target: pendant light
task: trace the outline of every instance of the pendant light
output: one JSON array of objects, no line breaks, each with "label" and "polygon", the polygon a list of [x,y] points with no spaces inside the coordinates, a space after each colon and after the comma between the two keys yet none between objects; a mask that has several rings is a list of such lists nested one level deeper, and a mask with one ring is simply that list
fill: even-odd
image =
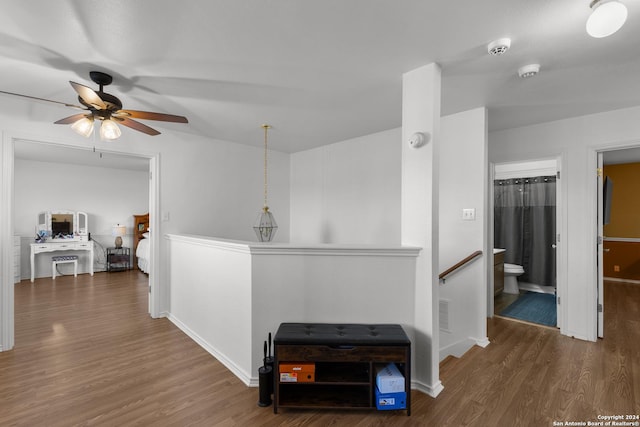
[{"label": "pendant light", "polygon": [[586,30],[589,35],[595,38],[602,38],[611,35],[620,29],[626,21],[628,12],[626,6],[616,0],[593,0],[590,4],[592,11],[586,23]]},{"label": "pendant light", "polygon": [[262,127],[264,130],[264,205],[255,222],[253,227],[260,242],[269,242],[273,239],[278,227],[273,215],[269,210],[267,202],[267,153],[268,155],[267,146],[267,134],[268,130],[271,126],[267,124],[263,124]]}]

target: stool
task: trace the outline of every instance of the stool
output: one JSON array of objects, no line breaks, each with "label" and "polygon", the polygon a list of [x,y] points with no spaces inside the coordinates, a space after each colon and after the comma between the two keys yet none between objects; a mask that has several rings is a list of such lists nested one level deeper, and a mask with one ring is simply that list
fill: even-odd
[{"label": "stool", "polygon": [[57,264],[68,263],[74,263],[74,277],[77,277],[77,265],[78,255],[68,255],[66,256],[56,256],[52,257],[52,277],[55,281],[56,275],[56,270]]}]

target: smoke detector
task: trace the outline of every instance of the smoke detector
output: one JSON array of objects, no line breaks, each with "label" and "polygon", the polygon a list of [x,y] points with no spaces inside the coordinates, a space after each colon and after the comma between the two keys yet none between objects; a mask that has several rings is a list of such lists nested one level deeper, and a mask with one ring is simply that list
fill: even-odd
[{"label": "smoke detector", "polygon": [[496,56],[504,54],[510,47],[512,41],[508,38],[502,38],[493,41],[488,44],[487,48],[490,55]]},{"label": "smoke detector", "polygon": [[522,67],[518,69],[518,73],[519,77],[524,78],[529,78],[534,76],[538,74],[540,69],[540,64],[530,64]]}]

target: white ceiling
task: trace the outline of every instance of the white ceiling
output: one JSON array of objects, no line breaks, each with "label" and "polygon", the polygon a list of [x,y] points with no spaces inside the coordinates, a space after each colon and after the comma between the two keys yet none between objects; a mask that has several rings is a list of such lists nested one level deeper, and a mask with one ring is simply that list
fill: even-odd
[{"label": "white ceiling", "polygon": [[[164,133],[186,133],[259,146],[263,143],[261,123],[271,123],[269,147],[286,152],[293,152],[401,126],[401,74],[434,61],[442,66],[442,114],[446,115],[487,105],[491,131],[631,106],[640,105],[640,1],[622,0],[629,8],[629,20],[619,32],[605,39],[593,39],[584,32],[590,0],[465,0],[461,1],[391,0],[192,0],[188,1],[162,0],[64,0],[5,0],[0,15],[0,90],[78,104],[68,80],[95,87],[87,75],[92,69],[112,73],[115,82],[105,90],[119,97],[127,108],[188,116],[190,124],[146,123]],[[25,115],[36,121],[52,122],[76,112],[68,108],[1,95],[0,113]],[[490,41],[503,37],[512,38],[512,48],[503,56],[489,56],[485,48]],[[541,63],[541,73],[532,79],[519,79],[517,68],[533,62]],[[123,138],[135,131],[125,128]]]}]

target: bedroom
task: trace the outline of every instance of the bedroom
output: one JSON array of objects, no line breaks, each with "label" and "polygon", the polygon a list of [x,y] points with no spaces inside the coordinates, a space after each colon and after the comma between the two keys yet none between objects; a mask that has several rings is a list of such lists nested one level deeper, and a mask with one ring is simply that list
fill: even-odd
[{"label": "bedroom", "polygon": [[[149,212],[149,159],[118,156],[106,153],[68,149],[31,141],[15,141],[15,235],[20,237],[20,277],[26,285],[30,276],[29,245],[34,241],[35,227],[38,213],[44,211],[68,210],[86,212],[88,216],[88,230],[94,243],[94,272],[106,271],[106,249],[114,246],[113,226],[117,224],[125,226],[125,234],[122,238],[124,247],[129,248],[134,255],[134,241],[133,237],[134,215]],[[35,256],[35,278],[51,277],[51,254],[46,253]],[[89,256],[84,251],[72,252],[78,256],[78,274],[89,272]],[[58,274],[69,274],[74,271],[71,263],[57,266]],[[55,178],[54,186],[48,183]]]}]

